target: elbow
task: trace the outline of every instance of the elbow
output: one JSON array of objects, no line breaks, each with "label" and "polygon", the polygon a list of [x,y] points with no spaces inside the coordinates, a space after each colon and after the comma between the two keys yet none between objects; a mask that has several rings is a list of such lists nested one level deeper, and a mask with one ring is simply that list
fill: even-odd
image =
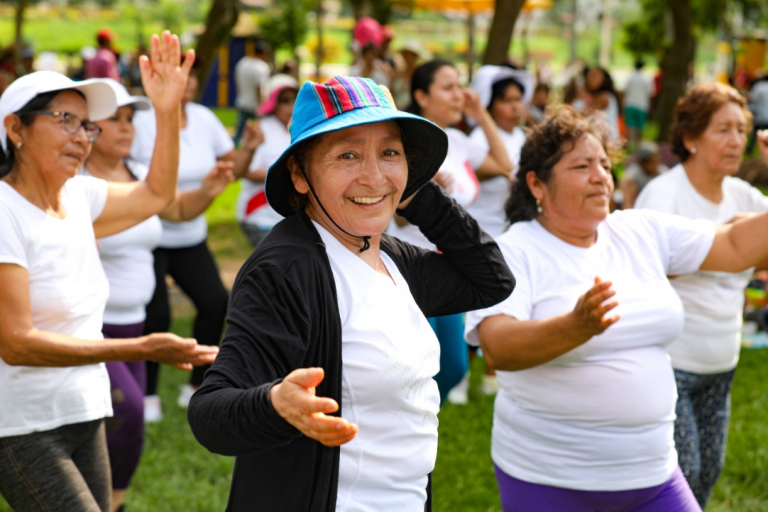
[{"label": "elbow", "polygon": [[2,336],[0,339],[0,357],[8,366],[21,366],[28,365],[28,362],[25,357],[25,353],[22,348],[21,350],[22,344],[14,341],[10,336]]}]

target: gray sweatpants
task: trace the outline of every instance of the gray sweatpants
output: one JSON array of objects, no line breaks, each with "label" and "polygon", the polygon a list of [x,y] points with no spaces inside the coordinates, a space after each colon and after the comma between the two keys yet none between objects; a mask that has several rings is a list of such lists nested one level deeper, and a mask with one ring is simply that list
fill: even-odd
[{"label": "gray sweatpants", "polygon": [[23,435],[0,438],[0,493],[15,512],[110,512],[111,478],[103,419],[88,422],[67,425],[51,430]]}]

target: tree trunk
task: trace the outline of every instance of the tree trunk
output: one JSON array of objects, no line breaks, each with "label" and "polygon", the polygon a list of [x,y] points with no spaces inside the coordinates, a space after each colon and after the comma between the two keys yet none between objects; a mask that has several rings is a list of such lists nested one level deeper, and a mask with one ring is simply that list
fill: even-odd
[{"label": "tree trunk", "polygon": [[674,41],[663,57],[660,68],[662,73],[661,92],[657,107],[656,118],[659,128],[657,140],[661,142],[668,142],[676,102],[684,94],[689,75],[690,66],[695,56],[696,42],[692,32],[692,14],[690,0],[668,0],[667,4],[672,17]]},{"label": "tree trunk", "polygon": [[23,43],[22,30],[25,10],[28,4],[28,0],[18,0],[15,19],[15,39],[13,52],[15,73],[17,77],[26,74],[26,70],[23,65],[22,58],[22,49]]},{"label": "tree trunk", "polygon": [[357,20],[363,17],[368,15],[366,7],[366,0],[350,0],[350,4],[352,8],[353,13],[353,17]]},{"label": "tree trunk", "polygon": [[203,94],[210,72],[213,61],[220,46],[229,39],[232,28],[236,25],[240,9],[240,2],[236,0],[214,0],[207,15],[205,30],[198,40],[195,53],[202,63],[197,72],[200,83],[197,96],[198,101]]},{"label": "tree trunk", "polygon": [[495,8],[494,15],[487,42],[483,62],[485,64],[499,65],[506,61],[512,40],[515,23],[526,0],[495,0]]}]

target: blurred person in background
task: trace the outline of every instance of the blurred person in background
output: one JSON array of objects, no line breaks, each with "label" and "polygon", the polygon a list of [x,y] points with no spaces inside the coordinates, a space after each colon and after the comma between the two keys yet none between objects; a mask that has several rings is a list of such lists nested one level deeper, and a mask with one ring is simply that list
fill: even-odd
[{"label": "blurred person in background", "polygon": [[354,64],[350,68],[349,72],[350,76],[355,76],[372,79],[376,83],[389,87],[391,80],[391,69],[388,64],[378,58],[378,52],[376,47],[372,42],[368,42],[362,47],[361,54],[361,58]]},{"label": "blurred person in background", "polygon": [[[147,306],[156,288],[152,252],[160,242],[162,231],[161,219],[179,222],[189,220],[200,214],[223,191],[233,178],[230,171],[232,163],[218,163],[203,181],[201,188],[177,194],[173,202],[158,214],[123,232],[97,240],[99,255],[109,286],[109,295],[103,315],[102,333],[106,339],[138,338],[142,335]],[[146,365],[144,361],[113,361],[106,364],[110,380],[113,417],[105,419],[105,424],[112,480],[112,508],[120,511],[132,477],[139,463],[144,439],[144,398],[146,383]],[[133,116],[136,111],[150,110],[151,104],[147,97],[131,96],[122,85],[110,79],[103,79],[115,91],[118,110],[109,118],[96,122],[101,131],[80,173],[114,183],[132,183],[146,180],[149,172],[148,167],[129,159],[129,152],[134,135]]]},{"label": "blurred person in background", "polygon": [[398,51],[399,61],[396,67],[396,73],[391,88],[397,107],[402,110],[407,108],[411,102],[410,89],[412,76],[420,61],[428,58],[428,53],[417,39],[412,38],[407,40],[400,46]]},{"label": "blurred person in background", "polygon": [[254,57],[246,55],[239,60],[235,66],[234,75],[237,93],[235,105],[238,111],[238,118],[235,133],[233,138],[234,144],[238,145],[245,129],[247,121],[255,119],[258,106],[266,99],[265,95],[266,85],[271,73],[271,69],[268,63],[270,59],[270,48],[266,42],[252,39],[254,47]]},{"label": "blurred person in background", "polygon": [[[730,413],[730,391],[739,357],[745,288],[754,270],[749,268],[736,273],[705,270],[671,279],[671,284],[683,302],[685,313],[684,329],[667,349],[673,365],[678,394],[675,425],[675,440],[679,463],[701,507],[705,507],[724,465]],[[760,190],[733,176],[741,165],[751,122],[744,98],[735,88],[719,83],[694,85],[675,106],[671,147],[682,163],[650,182],[641,193],[635,206],[672,213],[693,219],[705,219],[721,227],[750,215],[768,210],[768,199]],[[762,131],[756,135],[763,161],[768,165],[768,132]]]},{"label": "blurred person in background", "polygon": [[[475,92],[460,85],[458,71],[449,61],[433,60],[419,66],[414,73],[411,86],[411,103],[407,112],[427,118],[444,130],[448,136],[448,153],[435,179],[464,209],[470,207],[479,197],[481,188],[475,171],[504,175],[512,168],[504,143],[492,118]],[[429,318],[430,324],[435,331],[441,346],[440,371],[436,377],[442,401],[446,398],[450,390],[463,379],[468,368],[467,347],[463,337],[463,315],[458,314]],[[419,229],[399,216],[395,216],[387,231],[392,235],[415,246],[431,250],[440,249],[426,239]],[[464,133],[453,127],[462,121],[464,114],[475,121],[486,137],[487,146],[475,143]]]},{"label": "blurred person in background", "polygon": [[536,86],[528,106],[527,124],[534,126],[545,119],[546,109],[549,103],[550,87],[547,83],[539,83]]},{"label": "blurred person in background", "polygon": [[669,170],[665,165],[661,163],[658,144],[650,141],[645,141],[640,143],[635,154],[635,161],[627,166],[621,178],[620,185],[622,204],[622,209],[630,209],[634,207],[638,196],[649,182],[660,174]]},{"label": "blurred person in background", "polygon": [[110,78],[120,82],[120,75],[118,67],[116,52],[113,47],[114,35],[109,29],[102,29],[96,34],[97,48],[94,56],[86,61],[84,61],[84,75],[85,79],[96,78]]},{"label": "blurred person in background", "polygon": [[757,138],[757,134],[760,130],[764,130],[768,129],[768,76],[762,74],[752,85],[749,92],[749,107],[753,115],[753,128],[746,150],[746,154],[751,154],[756,144]]},{"label": "blurred person in background", "polygon": [[589,96],[589,106],[593,112],[603,113],[602,120],[608,125],[608,131],[611,141],[615,142],[619,142],[621,138],[619,127],[620,106],[612,78],[609,72],[605,69],[599,66],[586,69],[585,82],[585,89]]},{"label": "blurred person in background", "polygon": [[[170,275],[174,281],[191,300],[197,312],[193,327],[193,337],[204,345],[218,345],[222,332],[229,294],[223,284],[215,261],[207,243],[208,226],[204,216],[200,215],[190,220],[182,222],[163,220],[163,232],[159,246],[154,252],[156,287],[151,301],[147,306],[147,315],[144,328],[146,333],[167,331],[171,321],[171,314],[166,275]],[[219,161],[233,162],[232,172],[236,179],[245,175],[254,153],[263,138],[257,124],[252,121],[247,122],[242,146],[238,151],[223,124],[208,108],[193,101],[196,96],[199,82],[194,73],[188,79],[182,100],[181,145],[180,149],[178,190],[182,192],[200,188],[202,182]],[[135,112],[133,123],[136,129],[130,153],[132,159],[144,165],[148,164],[155,146],[156,128],[151,110]],[[145,421],[159,421],[162,417],[160,400],[157,394],[159,365],[149,362],[147,366],[147,395],[145,413]],[[189,384],[182,387],[178,400],[179,406],[186,407],[193,392],[201,384],[206,367],[193,369]]]},{"label": "blurred person in background", "polygon": [[268,169],[290,145],[291,135],[288,129],[298,91],[298,82],[288,75],[275,75],[271,80],[271,91],[268,98],[258,109],[260,129],[264,135],[264,141],[258,148],[242,181],[242,188],[236,204],[236,216],[251,245],[256,248],[270,231],[283,217],[272,209],[267,200],[264,185]]},{"label": "blurred person in background", "polygon": [[646,63],[641,59],[636,59],[635,64],[635,71],[631,74],[625,87],[623,100],[625,120],[628,134],[628,141],[631,146],[636,145],[641,137],[642,131],[647,122],[652,92],[651,83],[641,70]]}]

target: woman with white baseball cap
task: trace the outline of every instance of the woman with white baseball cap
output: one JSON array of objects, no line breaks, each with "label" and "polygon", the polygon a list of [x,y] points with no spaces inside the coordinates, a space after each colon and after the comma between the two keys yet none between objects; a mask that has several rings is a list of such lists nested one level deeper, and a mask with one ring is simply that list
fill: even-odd
[{"label": "woman with white baseball cap", "polygon": [[112,415],[108,376],[102,361],[137,361],[151,358],[186,369],[213,361],[217,351],[167,333],[116,341],[102,341],[102,315],[108,294],[108,283],[99,261],[96,240],[130,228],[164,209],[174,199],[179,152],[179,105],[193,57],[191,52],[188,65],[180,66],[178,38],[165,31],[161,40],[153,35],[151,58],[140,61],[145,88],[155,106],[158,120],[158,146],[146,181],[128,184],[114,183],[77,175],[101,130],[94,122],[111,116],[117,107],[114,90],[99,79],[76,83],[57,73],[45,71],[27,75],[12,83],[0,98],[0,282],[0,360],[0,492],[14,510],[109,511],[110,487],[103,418]]},{"label": "woman with white baseball cap", "polygon": [[[109,296],[104,313],[102,332],[105,338],[116,339],[135,338],[142,336],[146,314],[145,308],[152,297],[155,287],[153,250],[159,245],[162,233],[160,218],[173,221],[190,220],[203,212],[234,178],[231,172],[232,164],[223,162],[216,165],[203,180],[200,188],[177,194],[175,200],[160,213],[123,232],[98,240],[99,255],[109,284]],[[146,361],[114,361],[106,364],[110,380],[112,404],[114,416],[105,420],[112,479],[112,505],[114,510],[120,510],[132,477],[140,461],[144,436],[144,396],[146,384]],[[116,183],[130,183],[146,180],[149,170],[146,166],[128,158],[135,131],[132,121],[135,111],[151,109],[149,98],[141,96],[130,96],[124,86],[111,79],[103,79],[115,91],[118,110],[110,117],[96,123],[102,131],[80,173]]]}]

